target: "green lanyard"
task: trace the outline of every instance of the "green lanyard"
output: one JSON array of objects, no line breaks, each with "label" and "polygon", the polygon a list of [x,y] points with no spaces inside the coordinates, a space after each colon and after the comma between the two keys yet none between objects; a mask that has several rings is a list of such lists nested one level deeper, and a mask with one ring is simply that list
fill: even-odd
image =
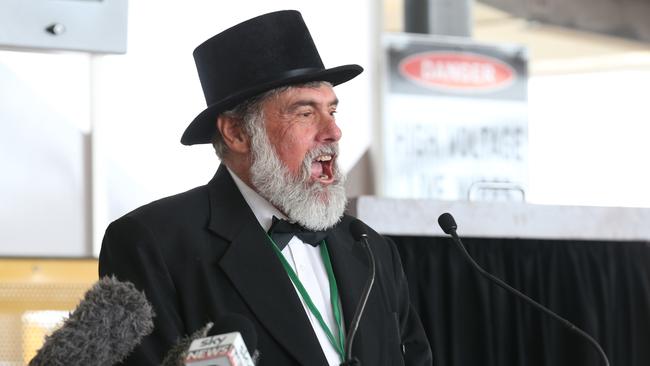
[{"label": "green lanyard", "polygon": [[338,340],[334,337],[333,333],[327,325],[295,272],[288,262],[271,237],[267,233],[267,236],[271,242],[274,250],[294,285],[295,285],[310,311],[315,316],[330,342],[341,358],[341,362],[345,359],[344,344],[344,338],[338,290],[325,240],[321,241],[320,249],[321,255],[326,269],[329,282],[331,304],[337,328]]}]

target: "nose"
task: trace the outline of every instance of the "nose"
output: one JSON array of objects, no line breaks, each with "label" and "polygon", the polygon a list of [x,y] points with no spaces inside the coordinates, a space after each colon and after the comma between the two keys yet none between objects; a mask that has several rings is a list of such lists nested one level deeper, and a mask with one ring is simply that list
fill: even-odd
[{"label": "nose", "polygon": [[335,117],[327,112],[323,119],[321,128],[318,135],[318,140],[325,143],[330,143],[337,142],[342,138],[342,133],[336,122]]}]

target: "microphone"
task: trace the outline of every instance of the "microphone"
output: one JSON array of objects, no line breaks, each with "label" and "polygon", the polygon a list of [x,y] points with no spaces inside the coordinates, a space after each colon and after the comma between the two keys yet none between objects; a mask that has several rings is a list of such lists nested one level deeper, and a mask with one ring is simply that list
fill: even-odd
[{"label": "microphone", "polygon": [[256,349],[251,356],[248,350],[257,348],[257,336],[252,323],[246,317],[233,313],[220,317],[215,324],[209,323],[189,336],[182,338],[167,354],[161,366],[209,365],[238,366],[252,366],[258,363],[260,354]]},{"label": "microphone", "polygon": [[354,239],[362,244],[367,254],[370,265],[369,274],[363,289],[360,301],[358,303],[346,337],[344,353],[346,358],[345,362],[340,366],[356,366],[360,365],[360,361],[356,358],[352,358],[352,345],[362,316],[375,280],[376,268],[374,256],[368,242],[368,236],[365,225],[360,220],[356,219],[350,223],[350,232]]},{"label": "microphone", "polygon": [[184,361],[188,350],[192,342],[197,339],[203,338],[208,336],[209,330],[213,327],[213,323],[209,322],[203,327],[191,334],[180,339],[167,353],[160,366],[180,366],[184,365]]},{"label": "microphone", "polygon": [[450,213],[444,213],[438,217],[438,222],[443,232],[451,236],[454,241],[465,257],[479,273],[500,287],[515,295],[536,309],[550,316],[572,331],[578,334],[584,338],[597,350],[603,361],[604,365],[609,366],[609,361],[606,354],[597,341],[584,331],[567,320],[509,285],[500,279],[483,269],[471,256],[464,246],[460,238],[457,234],[457,225],[453,217]]},{"label": "microphone", "polygon": [[[258,362],[260,357],[260,353],[257,349],[257,335],[254,326],[250,320],[242,315],[235,313],[231,313],[222,315],[215,323],[214,331],[208,333],[208,336],[213,336],[217,333],[223,334],[228,333],[238,332],[243,340],[244,344],[245,357],[249,357],[255,366]],[[250,350],[252,350],[252,354],[250,354]]]},{"label": "microphone", "polygon": [[206,366],[210,365],[219,366],[254,366],[253,361],[239,332],[233,332],[199,339],[192,342],[185,358],[184,366]]},{"label": "microphone", "polygon": [[144,336],[152,332],[154,327],[152,319],[154,315],[151,304],[147,300],[144,293],[138,291],[132,283],[119,281],[114,277],[103,277],[88,290],[79,304],[64,322],[62,326],[45,339],[44,344],[30,362],[28,366],[67,365],[73,366],[89,365],[110,366],[122,361],[139,343]]}]

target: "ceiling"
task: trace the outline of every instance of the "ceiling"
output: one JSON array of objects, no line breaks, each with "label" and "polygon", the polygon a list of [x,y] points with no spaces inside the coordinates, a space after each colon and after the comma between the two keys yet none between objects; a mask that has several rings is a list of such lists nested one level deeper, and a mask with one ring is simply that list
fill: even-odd
[{"label": "ceiling", "polygon": [[[478,41],[493,43],[514,43],[526,45],[529,51],[530,71],[531,75],[578,73],[626,69],[650,69],[650,42],[582,30],[578,30],[537,20],[529,20],[483,3],[474,2],[471,9],[473,21],[472,38]],[[401,32],[403,28],[403,0],[385,0],[385,30]],[[554,0],[527,0],[539,2],[551,2]]]},{"label": "ceiling", "polygon": [[646,0],[516,0],[479,0],[480,3],[487,4],[503,10],[518,17],[550,24],[554,24],[570,28],[617,36],[624,38],[650,42],[650,3]]}]

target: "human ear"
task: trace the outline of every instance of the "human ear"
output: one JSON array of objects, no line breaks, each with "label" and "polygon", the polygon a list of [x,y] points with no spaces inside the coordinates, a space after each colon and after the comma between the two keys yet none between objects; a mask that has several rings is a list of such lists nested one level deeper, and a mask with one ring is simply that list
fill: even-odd
[{"label": "human ear", "polygon": [[237,119],[231,117],[220,115],[217,120],[217,127],[230,151],[237,153],[244,154],[249,152],[249,139]]}]

